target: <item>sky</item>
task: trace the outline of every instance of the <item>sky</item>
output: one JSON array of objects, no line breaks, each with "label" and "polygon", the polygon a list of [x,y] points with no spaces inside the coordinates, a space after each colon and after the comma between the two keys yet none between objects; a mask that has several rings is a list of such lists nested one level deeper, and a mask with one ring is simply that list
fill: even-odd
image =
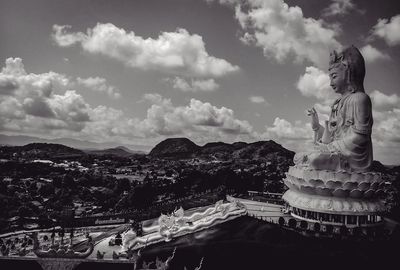
[{"label": "sky", "polygon": [[294,151],[300,151],[309,147],[313,134],[305,110],[315,106],[321,121],[327,119],[329,107],[336,97],[329,85],[328,68],[329,53],[353,44],[360,49],[366,61],[365,90],[372,100],[374,121],[373,132],[374,158],[386,164],[400,164],[400,5],[399,1],[311,0],[115,0],[72,0],[68,1],[50,0],[0,0],[0,133],[12,135],[28,135],[46,138],[72,138],[97,142],[117,142],[123,144],[139,144],[151,147],[168,137],[187,137],[200,145],[215,141],[233,142],[244,141],[273,140]]}]

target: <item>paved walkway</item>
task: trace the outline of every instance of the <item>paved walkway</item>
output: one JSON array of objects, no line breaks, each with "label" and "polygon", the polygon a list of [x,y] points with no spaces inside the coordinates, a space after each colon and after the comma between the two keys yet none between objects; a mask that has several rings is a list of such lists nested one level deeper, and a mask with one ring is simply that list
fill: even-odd
[{"label": "paved walkway", "polygon": [[280,217],[288,218],[292,216],[283,212],[283,206],[278,204],[274,204],[266,202],[262,202],[249,199],[235,198],[239,201],[245,205],[247,210],[247,215],[262,220],[269,222],[278,224],[278,221]]},{"label": "paved walkway", "polygon": [[[92,240],[95,244],[96,245],[102,241],[103,240],[110,237],[111,236],[117,234],[118,232],[121,233],[129,229],[131,225],[129,224],[124,224],[122,225],[117,227],[109,230],[97,236],[92,238]],[[87,248],[87,240],[84,240],[74,245],[73,249],[76,251],[82,251]]]}]

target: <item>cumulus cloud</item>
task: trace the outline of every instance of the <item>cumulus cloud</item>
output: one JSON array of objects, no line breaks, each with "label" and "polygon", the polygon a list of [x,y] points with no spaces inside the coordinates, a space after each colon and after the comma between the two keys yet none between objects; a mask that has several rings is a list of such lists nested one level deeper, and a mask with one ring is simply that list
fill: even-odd
[{"label": "cumulus cloud", "polygon": [[130,118],[124,114],[123,110],[120,110],[102,105],[92,109],[89,113],[91,121],[87,122],[81,133],[90,138],[100,138],[108,140],[112,139],[125,137],[131,139],[137,137],[141,137],[140,131],[135,128],[135,124],[136,124],[138,120],[134,118]]},{"label": "cumulus cloud", "polygon": [[[68,33],[68,31],[73,27],[70,25],[59,25],[55,24],[54,26],[53,24],[53,32],[51,36],[58,46],[63,47],[68,47],[77,43],[80,42],[84,41],[86,38],[85,34],[81,33]],[[64,62],[67,59],[69,58],[64,58]]]},{"label": "cumulus cloud", "polygon": [[50,71],[46,73],[38,74],[31,73],[27,75],[21,58],[8,58],[0,74],[0,79],[1,85],[7,89],[12,89],[13,91],[8,93],[16,96],[33,98],[49,97],[53,92],[71,85],[71,81],[67,76]]},{"label": "cumulus cloud", "polygon": [[332,0],[332,3],[326,8],[322,11],[322,16],[327,17],[338,16],[342,16],[350,13],[351,11],[356,10],[356,5],[354,4],[352,0]]},{"label": "cumulus cloud", "polygon": [[325,121],[329,119],[329,116],[331,112],[331,107],[332,103],[326,103],[328,102],[322,103],[316,102],[313,107],[315,108],[318,113],[319,118],[321,125]]},{"label": "cumulus cloud", "polygon": [[39,74],[27,73],[20,58],[8,58],[0,75],[0,81],[5,85],[12,85],[13,91],[8,92],[8,95],[0,96],[0,102],[4,111],[0,114],[0,128],[5,129],[22,130],[32,128],[36,130],[44,129],[63,129],[80,130],[84,127],[84,122],[89,121],[88,112],[90,108],[80,95],[73,91],[67,91],[61,94],[57,93],[63,91],[72,84],[71,80],[63,74],[59,74],[51,71],[46,73]]},{"label": "cumulus cloud", "polygon": [[109,85],[107,84],[107,80],[104,78],[98,77],[94,77],[82,78],[78,77],[77,80],[78,84],[79,84],[85,87],[94,91],[103,92],[105,93],[112,98],[117,99],[121,97],[121,95],[119,91],[115,86]]},{"label": "cumulus cloud", "polygon": [[208,54],[202,37],[196,34],[191,34],[186,30],[181,28],[173,32],[161,32],[157,39],[149,38],[144,38],[135,34],[134,32],[128,32],[110,23],[103,24],[99,23],[94,28],[88,29],[86,33],[78,32],[68,32],[70,26],[64,26],[54,25],[52,37],[55,42],[60,46],[64,47],[76,44],[80,44],[83,50],[90,53],[104,55],[121,62],[127,66],[144,70],[156,70],[171,74],[198,77],[219,77],[239,70],[239,67],[234,65],[223,59],[217,58]]},{"label": "cumulus cloud", "polygon": [[386,110],[391,109],[395,107],[400,107],[400,98],[397,94],[387,95],[377,90],[374,90],[370,95],[373,105],[374,109],[381,110]]},{"label": "cumulus cloud", "polygon": [[60,119],[66,121],[80,122],[84,122],[89,121],[89,115],[88,110],[89,112],[90,106],[86,102],[81,95],[77,94],[75,90],[68,90],[62,95],[53,95],[48,101],[57,119]]},{"label": "cumulus cloud", "polygon": [[162,104],[168,105],[172,105],[170,99],[164,98],[159,94],[157,93],[147,93],[143,95],[144,100],[146,100],[152,103],[153,104],[163,105]]},{"label": "cumulus cloud", "polygon": [[18,84],[15,79],[11,76],[5,74],[1,74],[3,75],[0,78],[0,95],[11,95],[15,89],[16,90],[18,88]]},{"label": "cumulus cloud", "polygon": [[[8,58],[0,74],[0,84],[2,90],[7,89],[18,90],[19,93],[28,91],[31,95],[42,96],[46,96],[50,95],[53,91],[70,85],[71,83],[68,77],[62,74],[59,74],[51,71],[46,73],[38,74],[32,74],[34,73],[27,74],[26,72],[21,58]],[[26,89],[25,85],[30,85],[32,88]]]},{"label": "cumulus cloud", "polygon": [[233,5],[241,2],[243,0],[204,0],[208,3],[218,2],[219,3],[223,5]]},{"label": "cumulus cloud", "polygon": [[263,137],[270,138],[274,138],[278,140],[278,141],[283,140],[311,140],[312,136],[312,131],[310,123],[305,124],[299,120],[293,124],[286,120],[278,117],[276,117],[272,126],[265,126],[265,132]]},{"label": "cumulus cloud", "polygon": [[149,133],[149,135],[166,135],[166,136],[182,134],[203,133],[214,136],[223,134],[228,135],[250,134],[254,131],[252,127],[247,121],[235,119],[233,110],[223,107],[219,108],[207,102],[203,102],[195,99],[191,99],[189,105],[185,106],[173,106],[171,100],[162,98],[159,94],[148,94],[143,97],[153,103],[147,112],[147,117],[138,124],[142,130]]},{"label": "cumulus cloud", "polygon": [[[84,41],[86,37],[83,33],[68,33],[68,32],[72,27],[69,25],[62,25],[64,26],[57,25],[53,25],[53,31],[52,35],[51,35],[54,41],[56,41],[57,45],[58,45],[62,47],[68,47],[77,43],[80,42]],[[64,58],[64,60],[68,59],[69,58]]]},{"label": "cumulus cloud", "polygon": [[386,60],[390,59],[389,55],[384,53],[380,51],[374,47],[368,44],[361,48],[361,52],[364,57],[365,61],[370,63],[381,60]]},{"label": "cumulus cloud", "polygon": [[[4,122],[8,122],[13,119],[23,119],[25,118],[25,114],[23,109],[23,105],[19,100],[14,97],[9,96],[11,97],[3,98],[0,97],[0,121],[1,121],[2,118]],[[1,127],[1,123],[0,123],[0,127]]]},{"label": "cumulus cloud", "polygon": [[2,68],[2,76],[7,75],[11,75],[9,76],[16,75],[26,75],[26,71],[25,71],[23,63],[21,58],[7,58],[5,62],[6,66]]},{"label": "cumulus cloud", "polygon": [[329,51],[333,49],[339,49],[342,45],[336,40],[337,32],[334,28],[328,27],[324,25],[323,21],[305,17],[301,8],[297,6],[289,7],[284,1],[280,0],[261,1],[259,0],[248,0],[246,1],[221,1],[225,4],[229,4],[235,7],[235,17],[238,21],[241,27],[245,32],[240,40],[249,45],[254,45],[263,49],[264,55],[269,58],[273,58],[279,62],[283,62],[292,58],[296,61],[301,61],[306,60],[320,67],[327,65],[328,61]]},{"label": "cumulus cloud", "polygon": [[209,92],[217,90],[219,88],[219,84],[213,79],[192,79],[189,81],[183,78],[177,76],[173,79],[167,79],[167,81],[171,82],[173,87],[173,88],[178,89],[185,92],[198,92],[200,91]]},{"label": "cumulus cloud", "polygon": [[379,146],[383,147],[392,145],[396,144],[400,143],[400,108],[394,108],[388,111],[380,112],[374,114],[374,118],[375,122],[373,127],[373,131],[372,135],[374,140],[378,143]]},{"label": "cumulus cloud", "polygon": [[252,103],[263,104],[261,103],[268,104],[268,103],[265,99],[265,98],[261,96],[250,96],[249,99]]},{"label": "cumulus cloud", "polygon": [[373,112],[374,122],[372,136],[375,153],[379,153],[387,164],[393,164],[399,160],[395,153],[399,147],[400,139],[400,97],[396,94],[388,95],[377,90],[374,90],[370,95],[373,105]]},{"label": "cumulus cloud", "polygon": [[113,140],[118,141],[128,141],[134,138],[151,139],[160,139],[168,136],[179,135],[186,136],[199,142],[219,140],[229,140],[233,141],[239,138],[253,138],[254,134],[253,128],[247,121],[236,118],[232,109],[214,106],[210,103],[191,99],[188,105],[175,106],[170,99],[165,98],[158,94],[144,94],[144,100],[150,103],[146,116],[142,119],[128,115],[122,110],[104,106],[93,107],[75,90],[70,90],[69,87],[79,84],[85,84],[89,87],[107,84],[103,79],[96,78],[73,80],[64,75],[53,72],[37,74],[26,72],[21,59],[17,58],[8,58],[0,76],[1,85],[13,90],[0,94],[0,131],[60,137],[82,138],[97,141]]},{"label": "cumulus cloud", "polygon": [[378,19],[378,21],[376,25],[372,28],[371,33],[372,37],[378,37],[383,39],[390,46],[400,45],[400,13],[399,15],[393,16],[390,20],[386,19]]},{"label": "cumulus cloud", "polygon": [[301,75],[296,85],[299,91],[305,96],[310,97],[314,97],[326,103],[330,103],[334,98],[335,100],[336,95],[330,86],[330,79],[328,74],[321,70],[313,66],[308,66],[310,67],[306,67],[305,74]]}]

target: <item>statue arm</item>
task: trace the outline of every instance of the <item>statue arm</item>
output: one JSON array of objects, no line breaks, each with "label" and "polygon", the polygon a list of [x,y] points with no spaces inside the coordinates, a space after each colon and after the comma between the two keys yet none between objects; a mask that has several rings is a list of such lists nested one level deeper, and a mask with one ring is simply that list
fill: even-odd
[{"label": "statue arm", "polygon": [[325,129],[320,123],[317,129],[314,129],[314,143],[318,142],[322,139],[324,132],[325,134]]},{"label": "statue arm", "polygon": [[317,143],[322,137],[324,133],[325,128],[319,123],[319,119],[318,114],[315,109],[314,107],[308,110],[307,111],[307,115],[311,117],[311,125],[312,129],[314,132],[314,143]]},{"label": "statue arm", "polygon": [[370,135],[371,133],[372,126],[373,122],[372,113],[372,106],[371,101],[368,95],[364,94],[359,94],[355,100],[355,106],[353,107],[353,111],[354,119],[353,124],[351,127],[354,132],[358,134],[366,135]]}]

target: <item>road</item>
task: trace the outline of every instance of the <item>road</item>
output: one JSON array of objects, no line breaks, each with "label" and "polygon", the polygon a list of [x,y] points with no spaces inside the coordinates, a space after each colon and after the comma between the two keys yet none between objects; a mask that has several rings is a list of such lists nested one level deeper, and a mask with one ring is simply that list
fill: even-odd
[{"label": "road", "polygon": [[[124,224],[122,225],[117,227],[109,230],[97,236],[92,238],[92,240],[96,246],[99,242],[100,242],[106,238],[107,238],[118,233],[118,232],[121,233],[125,231],[131,227],[131,224]],[[87,247],[86,242],[87,244],[87,240],[80,241],[82,242],[77,243],[73,246],[73,250],[75,251],[79,251],[80,252],[86,249]]]}]

